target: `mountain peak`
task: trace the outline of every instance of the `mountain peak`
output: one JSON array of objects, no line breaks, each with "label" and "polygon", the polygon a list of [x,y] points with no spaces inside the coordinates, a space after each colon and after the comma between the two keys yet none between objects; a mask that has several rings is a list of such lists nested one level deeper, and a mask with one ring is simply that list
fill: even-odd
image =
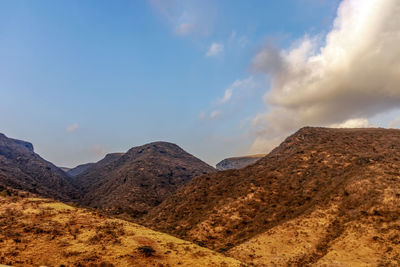
[{"label": "mountain peak", "polygon": [[7,137],[5,134],[0,133],[0,143],[1,141],[3,146],[7,144],[8,146],[12,146],[16,145],[21,148],[26,149],[27,149],[31,152],[34,152],[34,148],[32,144],[32,143],[20,140]]},{"label": "mountain peak", "polygon": [[68,176],[59,168],[43,159],[33,151],[33,145],[28,142],[20,140],[8,138],[4,134],[0,134],[0,166],[2,167],[0,170],[0,185],[4,187],[10,187],[31,192],[48,197],[64,200],[75,200],[79,197],[79,193],[69,181]]},{"label": "mountain peak", "polygon": [[146,213],[151,208],[161,203],[168,195],[176,190],[180,186],[188,182],[194,177],[216,171],[215,169],[199,159],[188,153],[175,144],[167,142],[153,142],[140,146],[131,148],[128,152],[110,161],[106,164],[101,164],[106,158],[93,165],[83,173],[75,177],[75,181],[86,194],[84,200],[85,204],[90,206],[97,207],[112,213],[126,213],[131,216],[136,217],[141,216]]}]

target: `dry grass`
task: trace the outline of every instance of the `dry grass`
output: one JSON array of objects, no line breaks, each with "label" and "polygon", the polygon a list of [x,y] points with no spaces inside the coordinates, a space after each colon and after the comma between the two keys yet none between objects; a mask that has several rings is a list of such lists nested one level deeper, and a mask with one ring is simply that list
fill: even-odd
[{"label": "dry grass", "polygon": [[[0,264],[4,264],[16,266],[38,266],[42,265],[51,266],[244,266],[240,262],[207,249],[162,233],[153,231],[139,225],[121,220],[107,218],[93,211],[75,208],[64,204],[45,199],[6,196],[0,198]],[[151,253],[149,248],[154,249]]]},{"label": "dry grass", "polygon": [[340,214],[336,205],[330,207],[318,209],[310,214],[302,216],[275,227],[229,250],[227,254],[249,264],[257,266],[355,266],[400,266],[400,217],[374,215],[373,211],[360,219],[352,221],[339,223]]}]

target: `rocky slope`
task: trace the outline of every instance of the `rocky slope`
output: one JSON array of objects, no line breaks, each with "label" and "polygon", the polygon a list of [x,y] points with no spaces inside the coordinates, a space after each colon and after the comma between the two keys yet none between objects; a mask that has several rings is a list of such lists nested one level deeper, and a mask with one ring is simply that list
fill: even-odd
[{"label": "rocky slope", "polygon": [[87,164],[82,164],[68,170],[66,172],[70,177],[74,177],[84,172],[93,165],[96,163],[85,163]]},{"label": "rocky slope", "polygon": [[75,200],[80,197],[79,191],[71,184],[67,175],[62,170],[45,160],[35,153],[32,144],[24,141],[8,138],[4,134],[0,134],[0,186],[5,187],[10,187],[22,190],[33,192],[43,196],[49,197],[65,201]]},{"label": "rocky slope", "polygon": [[[124,153],[108,153],[104,158],[99,161],[95,163],[88,163],[79,165],[69,170],[67,173],[70,177],[75,177],[90,171],[91,168],[96,169],[100,168],[120,158]],[[82,181],[83,184],[86,181]]]},{"label": "rocky slope", "polygon": [[139,217],[144,214],[153,207],[161,203],[165,198],[179,187],[188,182],[194,177],[216,171],[212,167],[186,152],[175,144],[164,142],[156,142],[130,149],[127,153],[118,156],[104,164],[97,163],[96,166],[92,166],[86,171],[75,177],[74,181],[81,189],[85,194],[81,203],[94,207],[116,214],[124,213],[133,217]]},{"label": "rocky slope", "polygon": [[217,170],[223,170],[236,169],[240,169],[252,164],[253,164],[265,156],[267,155],[265,154],[261,154],[257,155],[253,155],[238,157],[233,157],[225,159],[220,162],[216,165]]},{"label": "rocky slope", "polygon": [[21,192],[19,196],[0,196],[0,263],[15,266],[102,266],[107,267],[120,266],[244,266],[239,261],[186,241],[181,240],[160,232],[156,232],[136,224],[116,219],[107,218],[96,212],[85,209],[77,208],[47,199],[34,198]]},{"label": "rocky slope", "polygon": [[257,163],[239,170],[229,170],[198,177],[179,189],[140,220],[143,224],[227,253],[248,262],[263,266],[273,264],[302,266],[324,264],[342,266],[351,263],[366,263],[368,259],[363,257],[373,252],[371,262],[395,266],[400,264],[400,167],[398,163],[400,159],[400,130],[374,129],[335,129],[306,127],[289,137],[278,147]]}]

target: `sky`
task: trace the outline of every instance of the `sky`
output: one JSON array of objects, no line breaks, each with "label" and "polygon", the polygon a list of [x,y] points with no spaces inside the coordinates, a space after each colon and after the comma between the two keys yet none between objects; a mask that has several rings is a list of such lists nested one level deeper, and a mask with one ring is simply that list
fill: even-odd
[{"label": "sky", "polygon": [[400,9],[399,0],[286,0],[282,1],[200,0],[141,0],[137,1],[77,0],[0,0],[0,131],[10,137],[32,142],[38,154],[59,166],[71,167],[88,162],[95,162],[111,152],[124,152],[132,147],[155,141],[166,141],[176,143],[190,153],[213,165],[226,157],[258,153],[267,153],[287,136],[304,126],[347,127],[400,127]]}]

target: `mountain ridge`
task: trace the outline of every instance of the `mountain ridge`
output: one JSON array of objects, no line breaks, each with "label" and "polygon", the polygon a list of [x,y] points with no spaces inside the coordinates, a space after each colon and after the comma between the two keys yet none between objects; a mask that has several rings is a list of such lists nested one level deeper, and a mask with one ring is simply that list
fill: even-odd
[{"label": "mountain ridge", "polygon": [[175,144],[167,142],[153,142],[151,143],[129,149],[126,153],[106,164],[97,167],[92,166],[85,172],[79,175],[74,178],[74,183],[79,186],[85,195],[82,201],[83,204],[104,209],[111,213],[127,213],[134,217],[140,216],[146,213],[151,208],[157,205],[163,201],[165,197],[174,191],[180,186],[192,179],[193,177],[215,171],[215,169],[187,152]]},{"label": "mountain ridge", "polygon": [[[349,221],[366,227],[370,225],[381,228],[379,220],[386,220],[393,229],[400,227],[397,207],[400,203],[400,187],[400,168],[395,164],[400,158],[400,130],[386,129],[335,129],[315,127],[304,127],[289,137],[280,145],[256,163],[239,170],[229,170],[197,177],[171,195],[160,205],[156,207],[140,220],[142,224],[206,246],[219,251],[227,251],[267,231],[320,209],[323,213],[327,213],[331,205],[338,207],[337,219],[324,226],[324,233],[317,240],[316,247],[287,259],[286,264],[290,261],[294,264],[313,264],[325,257],[329,249],[341,235],[349,231]],[[384,235],[384,249],[393,248],[394,252],[387,257],[395,257],[400,248],[394,246]],[[249,262],[256,261],[247,255],[241,256]],[[269,245],[265,242],[265,246],[260,246],[260,251],[267,249]],[[237,254],[240,250],[233,250],[231,255]]]}]

